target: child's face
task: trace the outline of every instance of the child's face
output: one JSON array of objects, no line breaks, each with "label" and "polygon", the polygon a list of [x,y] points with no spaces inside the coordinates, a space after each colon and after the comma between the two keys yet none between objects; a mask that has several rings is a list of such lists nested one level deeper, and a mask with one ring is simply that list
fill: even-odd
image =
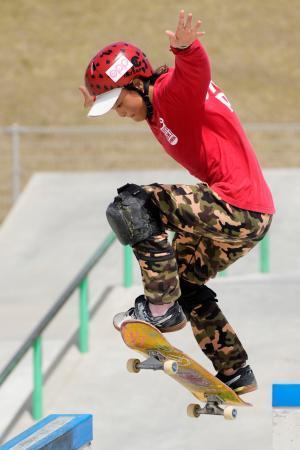
[{"label": "child's face", "polygon": [[142,121],[146,119],[146,107],[144,102],[141,97],[137,92],[124,89],[122,89],[121,93],[116,103],[113,108],[117,113],[121,117],[128,117],[136,121]]}]

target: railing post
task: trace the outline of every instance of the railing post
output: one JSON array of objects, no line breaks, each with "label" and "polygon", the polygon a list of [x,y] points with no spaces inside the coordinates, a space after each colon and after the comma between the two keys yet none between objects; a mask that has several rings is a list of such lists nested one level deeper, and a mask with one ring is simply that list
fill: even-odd
[{"label": "railing post", "polygon": [[20,128],[18,124],[13,124],[11,128],[12,144],[12,198],[14,204],[17,199],[21,190],[21,182],[20,177],[21,179],[20,156]]},{"label": "railing post", "polygon": [[269,235],[266,235],[262,240],[260,243],[260,272],[263,273],[269,273],[270,269],[269,249]]},{"label": "railing post", "polygon": [[123,283],[124,287],[131,287],[133,283],[133,255],[132,248],[128,245],[124,247],[124,274]]},{"label": "railing post", "polygon": [[82,281],[79,287],[80,291],[80,316],[79,339],[79,349],[81,353],[87,353],[89,349],[89,312],[88,305],[89,301],[88,296],[89,298],[88,287],[88,279],[86,276]]},{"label": "railing post", "polygon": [[43,411],[43,386],[42,363],[42,339],[40,335],[33,343],[33,380],[34,386],[32,400],[32,415],[33,419],[38,420],[42,419]]},{"label": "railing post", "polygon": [[227,276],[227,270],[225,269],[223,270],[219,272],[218,271],[218,276],[222,278]]}]

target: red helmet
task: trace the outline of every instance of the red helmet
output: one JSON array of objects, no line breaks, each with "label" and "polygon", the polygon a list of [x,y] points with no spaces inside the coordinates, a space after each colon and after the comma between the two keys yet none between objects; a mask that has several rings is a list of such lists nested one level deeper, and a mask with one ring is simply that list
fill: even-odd
[{"label": "red helmet", "polygon": [[86,70],[85,77],[85,83],[87,88],[91,95],[97,96],[107,92],[116,88],[121,88],[131,83],[133,79],[137,77],[142,78],[148,78],[153,74],[153,70],[145,54],[136,46],[126,42],[121,41],[108,45],[98,52],[91,60]]}]

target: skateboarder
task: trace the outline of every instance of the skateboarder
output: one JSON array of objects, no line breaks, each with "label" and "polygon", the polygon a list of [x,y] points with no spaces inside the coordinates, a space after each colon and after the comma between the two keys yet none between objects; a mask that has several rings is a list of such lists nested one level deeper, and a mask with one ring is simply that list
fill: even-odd
[{"label": "skateboarder", "polygon": [[[264,237],[270,226],[274,209],[272,197],[252,148],[233,108],[223,92],[211,79],[210,63],[206,52],[198,38],[203,34],[200,30],[201,22],[192,23],[192,14],[185,15],[182,9],[176,31],[166,31],[175,60],[174,69],[163,66],[154,72],[145,54],[138,48],[126,42],[119,42],[106,46],[90,62],[85,73],[85,86],[80,87],[86,106],[90,107],[89,116],[99,116],[113,109],[120,117],[129,117],[136,121],[146,120],[152,132],[168,154],[199,180],[193,185],[172,184],[168,185],[155,183],[147,186],[128,184],[118,189],[118,195],[107,209],[107,219],[122,244],[131,244],[140,266],[145,293],[137,298],[132,308],[115,316],[114,325],[118,330],[123,320],[130,318],[149,322],[164,332],[179,330],[189,321],[198,344],[213,364],[219,378],[240,394],[255,390],[257,385],[252,369],[247,364],[248,356],[239,339],[220,309],[216,295],[205,283],[249,251]],[[175,232],[172,245],[168,241],[167,229]]]}]

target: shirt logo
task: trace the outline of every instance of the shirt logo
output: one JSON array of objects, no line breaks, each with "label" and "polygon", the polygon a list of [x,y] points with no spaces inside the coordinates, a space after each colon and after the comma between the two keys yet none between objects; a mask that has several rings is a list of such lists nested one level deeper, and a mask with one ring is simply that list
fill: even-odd
[{"label": "shirt logo", "polygon": [[209,98],[210,93],[215,96],[215,98],[223,104],[232,112],[233,112],[233,109],[229,101],[223,92],[217,92],[216,86],[211,80],[208,91],[206,95],[206,100],[210,99]]},{"label": "shirt logo", "polygon": [[116,82],[134,65],[121,53],[117,58],[117,59],[113,65],[105,72],[114,82]]},{"label": "shirt logo", "polygon": [[176,145],[178,142],[178,138],[165,124],[163,119],[159,117],[159,121],[161,124],[162,125],[160,129],[161,131],[165,136],[168,142],[172,145]]}]

